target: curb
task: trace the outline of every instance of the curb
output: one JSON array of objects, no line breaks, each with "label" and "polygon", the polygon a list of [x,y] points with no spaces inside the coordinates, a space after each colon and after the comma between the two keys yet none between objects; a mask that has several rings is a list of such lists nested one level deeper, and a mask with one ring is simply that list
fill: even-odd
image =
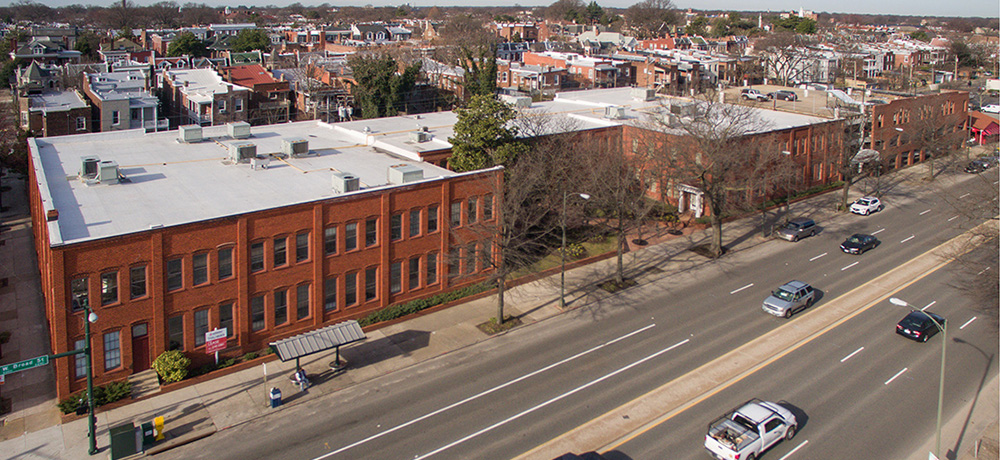
[{"label": "curb", "polygon": [[217,430],[214,425],[212,427],[194,431],[190,433],[172,439],[146,450],[144,453],[145,456],[151,456],[204,438],[213,435]]}]

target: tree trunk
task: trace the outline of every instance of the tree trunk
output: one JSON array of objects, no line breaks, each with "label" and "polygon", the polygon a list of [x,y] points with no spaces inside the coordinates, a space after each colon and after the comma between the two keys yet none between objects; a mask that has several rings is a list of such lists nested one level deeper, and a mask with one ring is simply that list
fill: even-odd
[{"label": "tree trunk", "polygon": [[926,160],[928,167],[928,172],[927,181],[935,181],[934,170],[934,158],[932,155],[928,155]]},{"label": "tree trunk", "polygon": [[497,288],[498,292],[497,307],[497,323],[502,325],[504,322],[504,305],[505,283],[506,276],[499,276],[497,279]]},{"label": "tree trunk", "polygon": [[711,251],[717,257],[722,256],[722,219],[716,212],[711,217],[711,224],[713,231],[711,243]]},{"label": "tree trunk", "polygon": [[624,283],[623,268],[623,256],[625,244],[627,243],[627,236],[624,232],[624,225],[622,219],[621,207],[619,206],[617,227],[618,238],[617,247],[617,259],[616,282],[620,284]]},{"label": "tree trunk", "polygon": [[845,175],[843,188],[842,188],[841,211],[846,212],[848,211],[849,193],[852,181],[851,182],[851,178]]}]

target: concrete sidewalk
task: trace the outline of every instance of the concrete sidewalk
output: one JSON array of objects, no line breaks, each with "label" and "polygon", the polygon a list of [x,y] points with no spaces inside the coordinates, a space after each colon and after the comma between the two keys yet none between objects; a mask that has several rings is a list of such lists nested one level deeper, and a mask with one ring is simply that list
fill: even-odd
[{"label": "concrete sidewalk", "polygon": [[[268,407],[267,389],[275,385],[282,391],[286,405],[300,404],[490,338],[475,327],[495,314],[496,296],[490,296],[367,332],[367,340],[344,348],[340,353],[352,366],[336,375],[326,367],[333,353],[317,354],[301,361],[315,384],[306,392],[300,392],[289,379],[294,363],[267,362],[268,380],[265,384],[262,365],[108,410],[97,410],[98,442],[102,457],[108,453],[108,428],[123,422],[145,423],[157,416],[165,416],[168,438],[178,442],[282,412]],[[4,194],[4,205],[11,208],[2,214],[0,278],[9,278],[11,286],[0,288],[0,330],[15,331],[10,343],[4,346],[3,364],[48,353],[48,341],[33,250],[22,181],[7,175],[2,181],[12,189]],[[91,458],[87,453],[87,423],[85,418],[61,424],[56,404],[51,369],[47,367],[9,375],[0,395],[13,400],[13,411],[5,415],[0,430],[0,458],[46,458],[79,459]],[[672,237],[661,231],[643,235],[651,244],[627,253],[626,268],[641,284],[694,271],[713,262],[687,250],[693,245],[707,241],[710,230]],[[506,312],[519,317],[527,325],[562,313],[558,306],[559,280],[557,275],[524,284],[506,293]],[[571,309],[610,295],[594,287],[596,280],[608,279],[617,264],[613,258],[567,271],[567,303]],[[759,214],[725,224],[724,242],[734,256],[770,240],[761,237]],[[834,222],[840,193],[834,192],[793,203],[791,214],[809,216],[821,222]],[[927,172],[922,165],[883,176],[884,185],[916,190],[926,186],[919,178]],[[784,211],[770,212],[766,226],[774,225],[784,217]],[[997,419],[995,412],[980,415],[986,424]],[[857,197],[863,190],[859,185],[851,194]],[[951,173],[957,181],[965,178],[959,173]]]}]

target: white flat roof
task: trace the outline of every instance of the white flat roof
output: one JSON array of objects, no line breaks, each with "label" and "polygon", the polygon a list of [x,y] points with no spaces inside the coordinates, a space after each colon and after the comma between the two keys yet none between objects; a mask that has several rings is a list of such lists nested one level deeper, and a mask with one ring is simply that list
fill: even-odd
[{"label": "white flat roof", "polygon": [[[32,160],[35,166],[45,210],[57,209],[59,219],[49,222],[50,245],[67,244],[144,231],[161,226],[166,227],[336,197],[331,184],[334,171],[347,172],[361,179],[361,193],[374,188],[395,186],[388,183],[388,167],[405,163],[420,168],[426,181],[458,174],[428,163],[412,160],[364,145],[344,131],[316,121],[252,127],[252,137],[243,141],[256,143],[258,155],[281,152],[282,138],[299,138],[309,140],[309,149],[319,155],[283,160],[271,159],[268,169],[253,170],[249,164],[233,164],[228,161],[230,140],[226,126],[203,127],[205,142],[184,144],[177,141],[178,130],[146,134],[137,130],[32,139]],[[98,156],[101,161],[115,161],[128,182],[117,184],[88,184],[78,178],[84,156]]]},{"label": "white flat roof", "polygon": [[213,95],[217,93],[221,94],[229,92],[230,87],[234,91],[245,91],[250,92],[248,88],[225,82],[213,69],[184,69],[180,70],[165,70],[165,78],[177,80],[175,84],[182,92],[188,96],[188,99],[200,103],[211,103],[214,99]]}]

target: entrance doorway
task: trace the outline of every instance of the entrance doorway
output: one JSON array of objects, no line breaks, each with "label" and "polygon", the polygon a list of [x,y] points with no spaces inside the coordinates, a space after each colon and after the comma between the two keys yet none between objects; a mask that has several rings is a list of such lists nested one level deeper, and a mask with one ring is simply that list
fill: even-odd
[{"label": "entrance doorway", "polygon": [[132,373],[138,373],[149,369],[151,365],[150,358],[148,334],[147,327],[147,323],[141,323],[132,326]]}]

